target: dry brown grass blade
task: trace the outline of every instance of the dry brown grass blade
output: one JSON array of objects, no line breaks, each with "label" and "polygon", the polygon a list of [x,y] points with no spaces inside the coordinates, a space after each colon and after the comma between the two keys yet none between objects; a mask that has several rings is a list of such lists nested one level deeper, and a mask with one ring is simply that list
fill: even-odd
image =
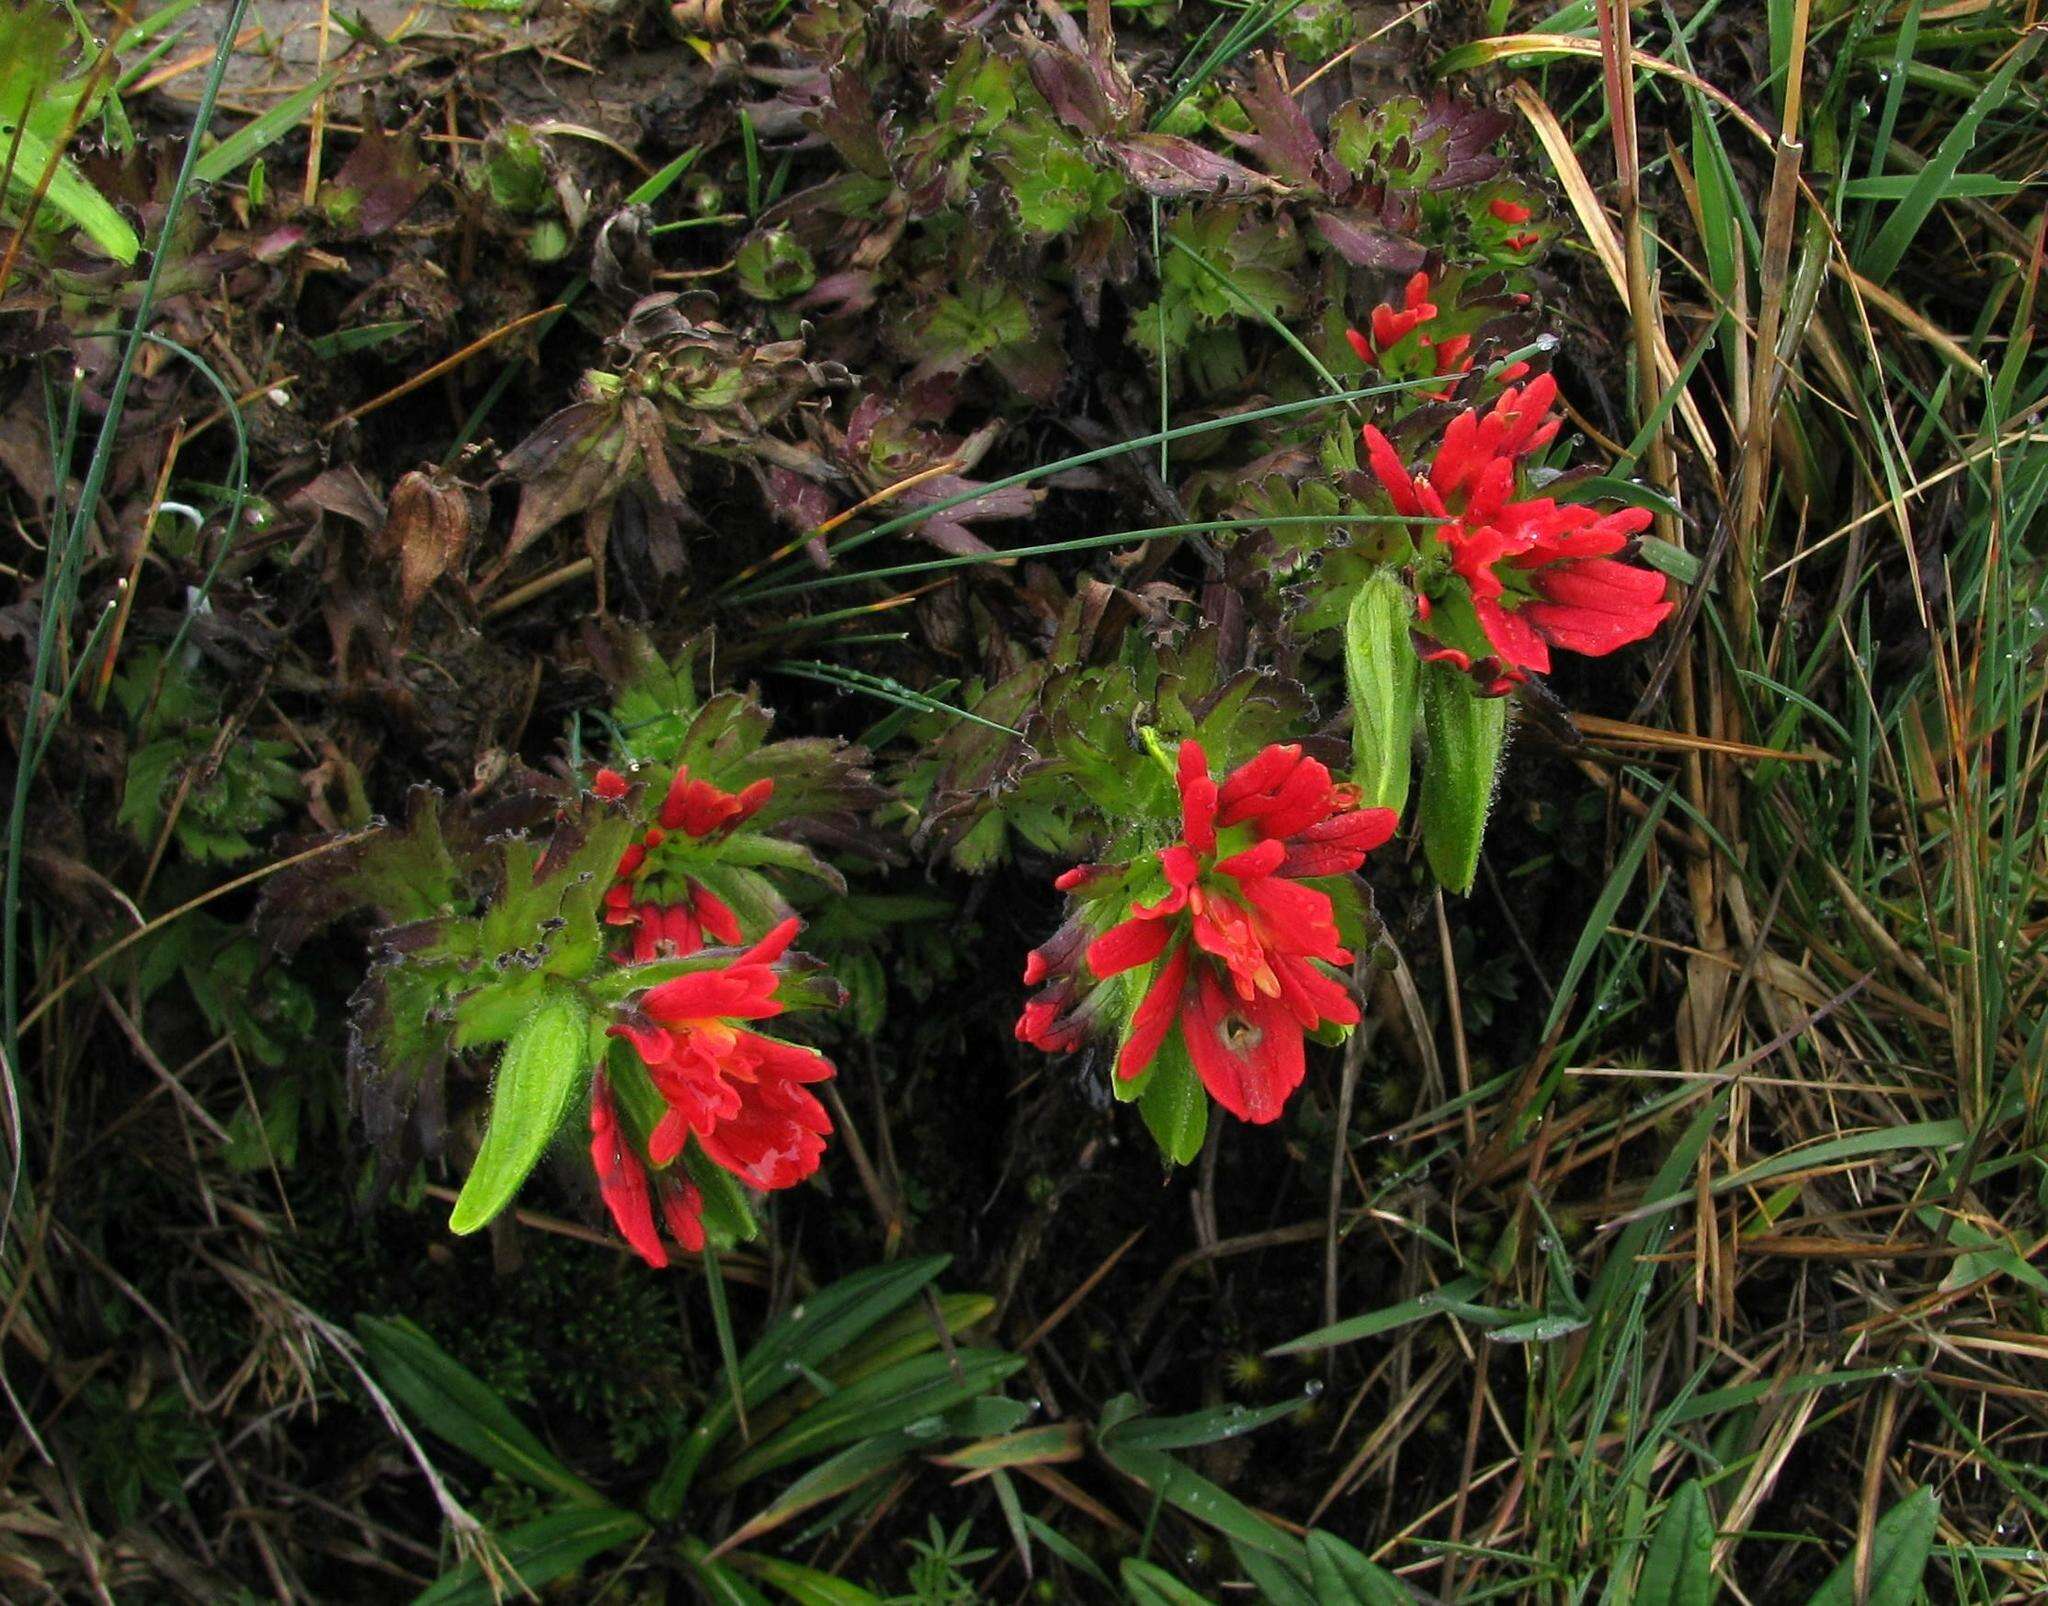
[{"label": "dry brown grass blade", "polygon": [[1655,750],[1696,751],[1757,762],[1789,762],[1825,765],[1835,762],[1833,755],[1814,751],[1786,751],[1726,738],[1696,735],[1598,716],[1575,714],[1572,721],[1582,733],[1608,743]]},{"label": "dry brown grass blade", "polygon": [[1123,1240],[1109,1255],[1038,1324],[1016,1349],[1018,1355],[1028,1354],[1055,1330],[1088,1296],[1132,1247],[1144,1236],[1146,1228],[1140,1227]]},{"label": "dry brown grass blade", "polygon": [[565,303],[556,303],[530,312],[501,325],[385,392],[338,415],[322,428],[325,434],[376,411],[444,375],[455,371],[512,335],[545,319],[552,319],[565,309]]},{"label": "dry brown grass blade", "polygon": [[41,995],[23,1015],[19,1030],[24,1033],[79,982],[90,977],[111,960],[170,923],[226,895],[258,883],[286,869],[347,847],[374,834],[375,828],[366,828],[318,845],[215,886],[149,921],[145,926],[116,940]]},{"label": "dry brown grass blade", "polygon": [[[1577,157],[1571,139],[1559,123],[1554,112],[1531,85],[1519,79],[1509,86],[1509,99],[1529,123],[1549,159],[1603,269],[1625,308],[1629,305],[1628,272],[1622,242]],[[1715,473],[1720,452],[1696,403],[1689,393],[1679,397],[1676,408],[1705,466]],[[1660,332],[1655,339],[1658,385],[1675,384],[1679,371],[1678,359]]]}]

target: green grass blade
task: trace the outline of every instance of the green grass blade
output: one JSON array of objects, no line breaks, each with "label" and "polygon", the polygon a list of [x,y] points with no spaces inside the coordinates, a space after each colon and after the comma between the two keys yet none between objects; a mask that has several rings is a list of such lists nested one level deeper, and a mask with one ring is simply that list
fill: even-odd
[{"label": "green grass blade", "polygon": [[359,1316],[355,1327],[381,1380],[427,1429],[486,1466],[547,1492],[559,1494],[581,1505],[604,1506],[603,1496],[564,1466],[488,1386],[442,1350],[420,1327],[405,1318],[384,1319]]},{"label": "green grass blade", "polygon": [[320,97],[329,91],[342,75],[338,68],[321,75],[226,138],[199,159],[193,173],[201,182],[216,183],[226,179],[294,128]]},{"label": "green grass blade", "polygon": [[2046,36],[2036,29],[2027,35],[1952,125],[1928,165],[1915,177],[1907,195],[1896,204],[1857,265],[1860,271],[1880,284],[1889,280],[1937,204],[1949,196],[1949,184],[1971,152],[1983,122],[2002,107],[2021,71],[2031,64]]}]

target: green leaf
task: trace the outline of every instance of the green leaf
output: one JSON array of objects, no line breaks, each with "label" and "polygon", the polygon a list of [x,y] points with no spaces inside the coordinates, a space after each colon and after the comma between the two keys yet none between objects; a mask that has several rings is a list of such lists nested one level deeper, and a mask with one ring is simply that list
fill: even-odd
[{"label": "green leaf", "polygon": [[[497,1536],[501,1547],[519,1580],[531,1591],[575,1573],[596,1556],[645,1536],[649,1525],[636,1514],[604,1506],[551,1513]],[[413,1606],[496,1606],[506,1592],[493,1586],[472,1563],[467,1563],[446,1574],[414,1599]]]},{"label": "green leaf", "polygon": [[1120,1576],[1132,1606],[1217,1606],[1214,1601],[1190,1588],[1156,1565],[1128,1557],[1120,1566]]},{"label": "green leaf", "polygon": [[1809,1145],[1769,1157],[1717,1181],[1713,1190],[1718,1193],[1748,1188],[1781,1175],[1832,1165],[1840,1161],[1917,1148],[1942,1149],[1959,1147],[1971,1139],[1971,1127],[1957,1118],[1872,1129]]},{"label": "green leaf", "polygon": [[[1895,1505],[1878,1520],[1872,1538],[1867,1606],[1910,1606],[1917,1601],[1938,1528],[1939,1500],[1929,1488],[1919,1488]],[[1809,1606],[1848,1606],[1855,1598],[1855,1557],[1852,1551],[1809,1600]]]},{"label": "green leaf", "polygon": [[817,269],[809,252],[788,229],[758,230],[743,243],[735,257],[734,274],[740,290],[753,299],[766,302],[786,300],[806,292],[816,283]]},{"label": "green leaf", "polygon": [[[949,1258],[938,1255],[876,1267],[849,1275],[799,1303],[774,1324],[741,1362],[739,1396],[749,1411],[839,1353],[907,1304],[945,1268]],[[695,1473],[705,1456],[737,1423],[729,1388],[722,1378],[709,1392],[711,1403],[676,1451],[648,1496],[647,1511],[658,1521],[672,1520],[680,1511]]]},{"label": "green leaf", "polygon": [[1703,570],[1703,563],[1698,555],[1655,536],[1640,537],[1639,554],[1645,564],[1686,585],[1696,584]]},{"label": "green leaf", "polygon": [[[581,1570],[585,1563],[630,1543],[647,1531],[647,1522],[634,1514],[604,1507],[551,1513],[499,1535],[500,1548],[526,1588],[532,1590]],[[504,1596],[467,1560],[459,1568],[443,1574],[415,1597],[412,1606],[497,1606]]]},{"label": "green leaf", "polygon": [[1169,1033],[1150,1069],[1140,1101],[1141,1114],[1168,1164],[1190,1164],[1199,1156],[1207,1128],[1208,1096],[1194,1069],[1182,1032],[1184,1028]]},{"label": "green leaf", "polygon": [[551,988],[516,1031],[503,1052],[493,1089],[491,1110],[484,1140],[449,1218],[450,1231],[461,1235],[480,1229],[508,1205],[560,1127],[592,1068],[591,1011],[579,992],[560,986]]},{"label": "green leaf", "polygon": [[1309,1534],[1306,1544],[1317,1606],[1412,1606],[1413,1595],[1396,1577],[1373,1563],[1352,1546],[1326,1532],[1317,1529]]},{"label": "green leaf", "polygon": [[1232,1551],[1235,1560],[1265,1606],[1324,1606],[1308,1585],[1276,1558],[1233,1542]]},{"label": "green leaf", "polygon": [[1419,1296],[1318,1329],[1268,1350],[1267,1354],[1276,1356],[1330,1348],[1364,1339],[1440,1314],[1446,1314],[1485,1288],[1487,1280],[1477,1275],[1464,1275]]},{"label": "green leaf", "polygon": [[682,1163],[701,1195],[701,1222],[709,1247],[723,1251],[756,1238],[759,1230],[744,1188],[730,1172],[710,1161],[693,1138],[683,1152]]},{"label": "green leaf", "polygon": [[937,1464],[970,1471],[985,1471],[1016,1466],[1042,1465],[1077,1460],[1082,1454],[1081,1423],[1063,1422],[1043,1425],[979,1441],[952,1452],[930,1458]]},{"label": "green leaf", "polygon": [[293,129],[321,96],[327,93],[342,75],[339,67],[321,75],[225,139],[197,159],[193,169],[194,178],[201,183],[219,183]]},{"label": "green leaf", "polygon": [[405,1318],[382,1319],[362,1315],[354,1324],[382,1384],[430,1431],[483,1464],[544,1491],[560,1494],[581,1505],[604,1506],[603,1496],[568,1470],[481,1380],[441,1350],[423,1330]]},{"label": "green leaf", "polygon": [[341,330],[309,340],[308,345],[313,354],[325,362],[373,348],[396,338],[418,325],[418,319],[399,319],[373,323]]},{"label": "green leaf", "polygon": [[1435,663],[1425,666],[1423,701],[1427,740],[1419,815],[1426,857],[1436,878],[1451,892],[1469,892],[1475,878],[1481,843],[1497,780],[1507,729],[1507,699],[1481,696],[1468,675]]},{"label": "green leaf", "polygon": [[1140,1483],[1189,1516],[1236,1541],[1273,1556],[1296,1569],[1306,1571],[1301,1544],[1218,1485],[1188,1469],[1166,1452],[1118,1443],[1114,1429],[1098,1435],[1098,1448],[1116,1469]]},{"label": "green leaf", "polygon": [[55,153],[49,142],[28,129],[0,121],[0,145],[12,148],[12,163],[9,188],[30,196],[46,170],[51,175],[44,202],[88,235],[101,250],[124,264],[133,264],[139,255],[140,243],[133,230],[104,195],[79,173],[68,157]]},{"label": "green leaf", "polygon": [[1907,194],[1895,206],[1857,266],[1864,275],[1880,284],[1888,282],[1935,206],[1948,195],[1948,187],[1970,153],[1982,123],[2003,105],[2020,72],[2028,67],[2048,36],[2037,29],[2028,31],[1960,117],[1953,121],[1932,159],[1916,176]]},{"label": "green leaf", "polygon": [[1165,1451],[1207,1445],[1241,1436],[1306,1408],[1312,1399],[1308,1395],[1252,1410],[1241,1406],[1227,1406],[1169,1418],[1142,1418],[1105,1430],[1104,1437],[1123,1447],[1134,1447]]},{"label": "green leaf", "polygon": [[231,1169],[244,1175],[274,1166],[288,1171],[296,1161],[300,1133],[301,1099],[300,1082],[287,1076],[271,1085],[262,1101],[260,1116],[246,1103],[237,1110],[228,1127],[229,1140],[223,1149],[223,1159]]},{"label": "green leaf", "polygon": [[725,1557],[729,1564],[768,1583],[800,1606],[882,1606],[881,1598],[867,1589],[824,1572],[776,1557],[736,1552]]},{"label": "green leaf", "polygon": [[1353,595],[1344,630],[1346,678],[1353,716],[1353,779],[1361,789],[1363,805],[1400,811],[1405,807],[1412,772],[1415,715],[1422,667],[1410,636],[1414,607],[1409,590],[1390,570],[1375,569]]},{"label": "green leaf", "polygon": [[767,1597],[725,1561],[710,1559],[709,1546],[699,1539],[691,1537],[683,1539],[681,1549],[693,1577],[701,1586],[707,1599],[715,1606],[771,1606]]},{"label": "green leaf", "polygon": [[[731,1536],[729,1543],[742,1543],[770,1531],[812,1507],[860,1488],[914,1453],[929,1446],[937,1436],[920,1424],[917,1432],[901,1431],[873,1436],[838,1452],[802,1474]],[[1006,1433],[1018,1426],[1025,1408],[1021,1403],[996,1396],[972,1401],[945,1414],[941,1426],[944,1434],[982,1438]]]},{"label": "green leaf", "polygon": [[1698,1478],[1682,1484],[1664,1509],[1650,1540],[1630,1606],[1709,1606],[1720,1594],[1711,1559],[1716,1530],[1713,1514]]},{"label": "green leaf", "polygon": [[920,1355],[885,1368],[822,1399],[779,1432],[753,1446],[721,1471],[712,1486],[723,1491],[789,1463],[838,1449],[855,1441],[928,1423],[936,1429],[938,1417],[947,1410],[992,1389],[1024,1366],[1023,1359],[1003,1351],[961,1348],[951,1352]]}]

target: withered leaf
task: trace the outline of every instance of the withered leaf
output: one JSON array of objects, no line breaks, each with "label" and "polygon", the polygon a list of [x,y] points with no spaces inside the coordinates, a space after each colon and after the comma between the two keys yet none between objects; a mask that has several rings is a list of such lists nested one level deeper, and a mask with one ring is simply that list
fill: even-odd
[{"label": "withered leaf", "polygon": [[472,528],[468,499],[462,487],[433,469],[413,471],[402,477],[391,493],[388,518],[374,541],[374,551],[385,560],[395,559],[398,567],[402,617],[411,618],[434,583],[462,563],[470,546]]}]

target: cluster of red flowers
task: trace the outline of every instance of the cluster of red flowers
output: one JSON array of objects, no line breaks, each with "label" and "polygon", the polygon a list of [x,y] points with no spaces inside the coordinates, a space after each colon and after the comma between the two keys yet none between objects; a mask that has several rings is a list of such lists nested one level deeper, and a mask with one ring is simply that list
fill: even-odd
[{"label": "cluster of red flowers", "polygon": [[[664,955],[687,956],[703,948],[706,932],[720,944],[735,945],[743,940],[739,922],[725,902],[668,860],[662,851],[674,837],[685,843],[713,842],[735,831],[755,815],[774,793],[773,778],[761,778],[734,794],[691,776],[686,766],[676,770],[655,823],[621,856],[614,882],[605,895],[607,924],[632,927],[632,950],[619,956],[622,962],[645,963]],[[609,801],[624,797],[630,785],[616,770],[604,769],[595,777],[594,790]]]},{"label": "cluster of red flowers", "polygon": [[[1468,371],[1472,367],[1471,335],[1437,336],[1425,331],[1439,316],[1439,305],[1431,300],[1432,282],[1427,271],[1417,271],[1406,284],[1400,308],[1384,303],[1374,307],[1369,320],[1369,332],[1347,330],[1347,339],[1361,363],[1386,368],[1388,353],[1412,335],[1419,351],[1427,355],[1434,375],[1452,377]],[[1445,398],[1451,393],[1448,385],[1430,394]]]},{"label": "cluster of red flowers", "polygon": [[1397,822],[1392,810],[1358,808],[1354,789],[1334,783],[1327,769],[1294,746],[1270,746],[1218,783],[1200,744],[1190,739],[1179,748],[1176,776],[1181,806],[1180,837],[1150,859],[1121,867],[1078,867],[1057,882],[1084,907],[1026,963],[1026,984],[1044,984],[1017,1023],[1016,1036],[1050,1052],[1075,1047],[1102,1016],[1105,981],[1149,966],[1118,1052],[1117,1075],[1128,1083],[1146,1074],[1176,1031],[1205,1089],[1228,1111],[1249,1122],[1273,1121],[1304,1074],[1304,1034],[1327,1025],[1350,1026],[1360,1018],[1349,990],[1322,967],[1348,965],[1329,893],[1309,881],[1357,872],[1367,853],[1390,839]]},{"label": "cluster of red flowers", "polygon": [[[641,1146],[622,1121],[616,1095],[603,1069],[594,1079],[591,1102],[592,1159],[604,1203],[629,1244],[654,1267],[668,1262],[653,1219],[656,1201],[671,1236],[688,1251],[704,1248],[701,1193],[676,1164],[692,1138],[704,1157],[753,1189],[790,1188],[817,1171],[832,1123],[809,1086],[833,1076],[833,1065],[816,1051],[761,1034],[747,1025],[783,1014],[781,964],[800,927],[794,917],[782,921],[750,948],[652,986],[608,1033],[630,1044],[665,1108]],[[635,925],[633,950],[617,957],[623,964],[694,955],[704,948],[704,933],[733,948],[742,941],[739,923],[730,908],[699,883],[671,872],[669,902],[635,899],[636,880],[651,871],[648,857],[674,835],[703,843],[738,828],[767,800],[774,783],[765,779],[731,794],[678,770],[653,828],[625,854],[607,898],[609,922]],[[616,801],[630,790],[622,775],[604,769],[593,784],[598,795]]]},{"label": "cluster of red flowers", "polygon": [[[1551,414],[1558,393],[1554,378],[1545,374],[1521,388],[1507,387],[1488,409],[1463,411],[1447,425],[1426,475],[1411,472],[1386,436],[1370,425],[1362,433],[1370,465],[1398,513],[1431,522],[1433,530],[1420,544],[1425,572],[1434,558],[1446,560],[1494,657],[1488,662],[1478,641],[1446,639],[1442,630],[1424,655],[1488,674],[1490,691],[1502,692],[1531,672],[1549,672],[1551,647],[1597,657],[1649,636],[1672,610],[1661,575],[1615,558],[1650,523],[1650,513],[1634,507],[1607,513],[1545,497],[1516,499],[1518,463],[1553,440],[1561,425]],[[1427,572],[1419,608],[1426,627],[1435,613]]]}]

